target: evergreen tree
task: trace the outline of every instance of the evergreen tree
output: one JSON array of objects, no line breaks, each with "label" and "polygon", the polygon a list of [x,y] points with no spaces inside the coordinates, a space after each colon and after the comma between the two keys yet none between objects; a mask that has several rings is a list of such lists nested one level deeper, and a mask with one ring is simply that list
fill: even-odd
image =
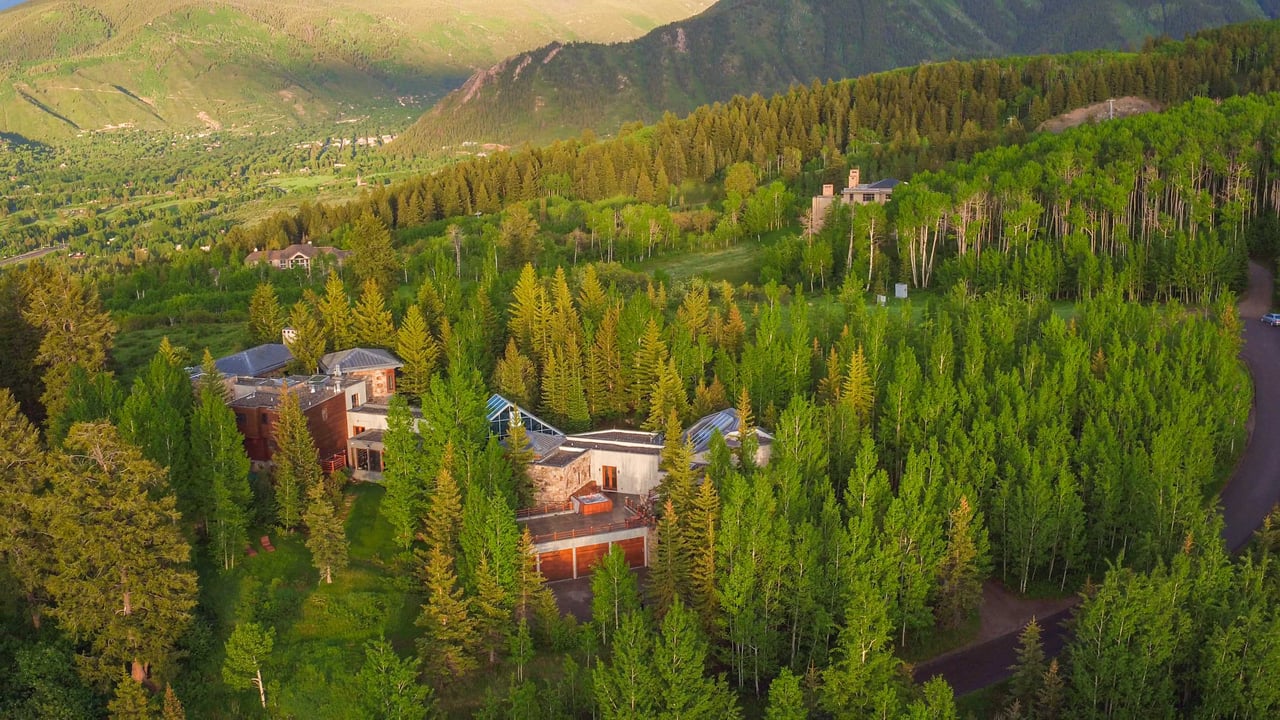
[{"label": "evergreen tree", "polygon": [[46,438],[49,447],[54,448],[61,446],[71,426],[77,422],[112,421],[119,416],[125,397],[113,374],[109,372],[89,373],[79,366],[74,366],[71,370],[67,391],[67,401],[61,413],[48,418]]},{"label": "evergreen tree", "polygon": [[425,571],[427,597],[417,622],[423,633],[418,642],[419,656],[423,663],[425,673],[439,684],[458,678],[474,669],[475,661],[472,652],[476,642],[476,630],[461,589],[458,588],[452,560],[438,546],[428,549]]},{"label": "evergreen tree", "polygon": [[435,480],[434,491],[430,494],[425,522],[424,537],[428,547],[437,549],[449,556],[454,557],[458,553],[461,516],[461,500],[459,490],[454,477],[454,453],[452,443],[447,441]]},{"label": "evergreen tree", "polygon": [[297,397],[292,390],[281,391],[278,409],[278,419],[274,431],[276,450],[272,457],[273,465],[272,478],[276,489],[277,519],[282,530],[289,533],[298,527],[304,507],[304,499],[311,487],[321,482],[318,454]]},{"label": "evergreen tree", "polygon": [[[660,328],[656,320],[650,318],[640,339],[640,345],[634,356],[631,386],[631,402],[635,411],[648,417],[650,413],[649,401],[659,380],[661,374],[667,365],[668,353],[667,345],[662,338]],[[658,417],[665,420],[665,412]]]},{"label": "evergreen tree", "polygon": [[937,614],[944,627],[955,628],[963,624],[964,620],[979,607],[982,599],[982,574],[980,566],[980,548],[986,544],[980,541],[981,517],[975,517],[975,512],[965,496],[961,496],[958,505],[951,513],[946,548],[939,571],[939,594]]},{"label": "evergreen tree", "polygon": [[632,613],[625,616],[613,642],[612,654],[608,663],[599,660],[593,674],[593,687],[597,708],[604,720],[616,720],[657,717],[662,688],[656,673],[650,629],[642,613]]},{"label": "evergreen tree", "polygon": [[656,534],[656,547],[651,562],[652,564],[648,586],[648,594],[656,615],[661,619],[680,596],[681,589],[687,587],[688,570],[687,559],[680,542],[679,518],[669,498],[664,505],[662,516],[658,523]]},{"label": "evergreen tree", "polygon": [[413,397],[419,397],[428,390],[431,375],[435,369],[440,352],[438,344],[430,333],[419,306],[409,305],[396,336],[395,351],[404,364],[398,384],[398,391]]},{"label": "evergreen tree", "polygon": [[421,446],[422,438],[414,431],[413,418],[406,398],[401,393],[390,397],[387,418],[387,429],[384,434],[384,460],[383,485],[386,490],[379,508],[392,527],[394,540],[403,549],[409,549],[418,531],[428,492],[428,460]]},{"label": "evergreen tree", "polygon": [[306,545],[312,556],[313,564],[326,584],[332,583],[333,571],[345,568],[348,563],[348,542],[342,520],[337,515],[332,501],[323,482],[314,482],[307,489],[307,506],[303,516],[308,532]]},{"label": "evergreen tree", "polygon": [[165,337],[145,371],[135,379],[132,391],[120,411],[119,428],[124,439],[140,448],[144,456],[169,472],[170,483],[177,497],[179,510],[189,522],[198,522],[211,503],[210,488],[203,473],[193,472],[189,464],[190,448],[189,426],[193,401],[191,382],[184,370],[180,356]]},{"label": "evergreen tree", "polygon": [[196,575],[188,566],[190,549],[178,529],[179,516],[173,496],[166,491],[164,472],[121,438],[115,428],[106,422],[72,426],[62,454],[54,457],[53,486],[47,527],[56,563],[46,585],[56,604],[51,612],[64,628],[73,628],[88,641],[92,653],[87,666],[93,676],[110,680],[123,666],[130,666],[134,680],[145,680],[152,665],[163,667],[172,659],[177,641],[189,623],[196,600]]},{"label": "evergreen tree", "polygon": [[418,683],[418,661],[414,659],[402,659],[385,639],[367,641],[365,648],[365,660],[354,681],[360,695],[360,704],[369,716],[389,720],[423,720],[429,716],[434,717],[438,714],[433,694],[430,687]]},{"label": "evergreen tree", "polygon": [[166,684],[162,710],[162,720],[186,720],[186,714],[183,706],[170,684]]},{"label": "evergreen tree", "polygon": [[554,600],[550,595],[550,591],[545,584],[546,580],[537,567],[537,555],[534,549],[533,539],[528,527],[523,527],[517,550],[514,601],[514,614],[517,619],[534,619],[538,606],[545,606],[547,599]]},{"label": "evergreen tree", "polygon": [[890,635],[892,631],[885,598],[876,591],[869,578],[860,576],[854,578],[845,615],[845,626],[840,632],[835,661],[823,673],[822,704],[829,712],[842,717],[866,716],[876,712],[886,702],[896,709],[899,704],[900,662],[893,656]]},{"label": "evergreen tree", "polygon": [[699,615],[703,632],[712,638],[719,622],[720,606],[718,590],[716,586],[717,550],[717,525],[720,515],[720,500],[714,483],[708,475],[699,486],[687,524],[687,550],[690,556],[690,587],[691,607]]},{"label": "evergreen tree", "polygon": [[612,636],[619,630],[626,615],[640,610],[640,595],[637,581],[627,562],[625,554],[619,545],[614,545],[595,567],[591,580],[592,598],[592,618],[601,635],[602,644],[608,645]]},{"label": "evergreen tree", "polygon": [[1041,628],[1034,617],[1024,628],[1019,637],[1019,647],[1017,653],[1017,663],[1010,669],[1013,674],[1010,681],[1009,698],[1011,703],[1017,702],[1026,712],[1035,706],[1039,693],[1043,686],[1046,670],[1045,655],[1041,641]]},{"label": "evergreen tree", "polygon": [[324,295],[317,304],[326,340],[326,348],[331,351],[343,350],[353,346],[354,334],[354,320],[349,296],[341,279],[335,270],[331,270],[326,280]]},{"label": "evergreen tree", "polygon": [[370,280],[376,283],[378,287],[388,291],[396,287],[396,280],[401,268],[401,260],[392,245],[391,234],[383,221],[366,210],[355,222],[346,234],[346,239],[351,255],[347,261],[348,266],[362,286]]},{"label": "evergreen tree", "polygon": [[27,294],[28,303],[23,312],[23,319],[42,334],[35,362],[46,369],[43,377],[44,389],[41,399],[48,419],[60,415],[68,402],[67,391],[72,367],[79,366],[91,374],[103,369],[117,329],[107,312],[103,311],[96,288],[81,276],[71,275],[68,270],[60,267],[49,274],[32,274]]},{"label": "evergreen tree", "polygon": [[153,720],[157,717],[151,705],[147,692],[141,684],[126,674],[117,682],[114,696],[107,706],[109,720]]},{"label": "evergreen tree", "polygon": [[226,391],[211,355],[206,348],[198,390],[197,405],[191,423],[192,474],[200,476],[197,486],[210,488],[210,503],[208,510],[210,549],[225,570],[233,569],[242,548],[248,543],[249,507],[253,496],[248,481],[250,463],[237,427],[234,412],[226,404]]},{"label": "evergreen tree", "polygon": [[529,623],[526,618],[520,618],[516,632],[510,635],[508,642],[508,653],[516,667],[515,676],[516,682],[525,682],[524,671],[525,667],[534,655],[533,640],[530,632]]},{"label": "evergreen tree", "polygon": [[39,624],[39,597],[42,593],[50,553],[47,534],[41,531],[39,494],[45,481],[44,470],[47,460],[39,445],[39,437],[35,428],[22,413],[17,401],[7,388],[0,387],[0,474],[4,479],[0,484],[0,555],[10,576],[16,581],[31,608],[33,622]]},{"label": "evergreen tree", "polygon": [[861,423],[867,423],[870,419],[874,403],[874,387],[861,346],[852,355],[840,391],[840,400],[853,411]]},{"label": "evergreen tree", "polygon": [[531,407],[534,399],[538,396],[537,368],[531,360],[519,351],[513,336],[508,341],[504,354],[498,361],[494,370],[493,381],[497,391],[512,402],[522,407]]},{"label": "evergreen tree", "polygon": [[252,342],[259,344],[280,342],[285,322],[285,317],[274,286],[270,283],[264,282],[258,284],[251,297],[248,312],[248,331]]},{"label": "evergreen tree", "polygon": [[1036,699],[1036,716],[1038,720],[1057,720],[1063,716],[1064,700],[1064,683],[1060,673],[1057,659],[1051,659],[1043,677],[1043,681]]},{"label": "evergreen tree", "polygon": [[687,395],[673,358],[669,358],[658,374],[656,386],[653,390],[650,400],[648,417],[642,428],[656,432],[663,428],[669,414],[675,413],[678,418],[687,415],[689,409]]},{"label": "evergreen tree", "polygon": [[697,627],[697,618],[677,599],[666,614],[662,622],[661,635],[654,647],[655,680],[661,691],[659,697],[659,717],[704,718],[708,720],[740,717],[740,712],[734,696],[721,679],[714,680],[705,676],[708,648]]},{"label": "evergreen tree", "polygon": [[285,343],[295,360],[290,365],[291,370],[300,374],[309,375],[315,373],[321,359],[325,353],[326,340],[323,327],[317,319],[310,306],[305,302],[300,301],[292,307],[289,317],[289,323],[293,334],[291,339]]},{"label": "evergreen tree", "polygon": [[275,636],[274,629],[264,629],[256,623],[247,623],[237,623],[225,645],[225,657],[221,672],[223,680],[230,687],[241,690],[254,688],[258,690],[262,708],[268,707],[262,670],[273,649]]},{"label": "evergreen tree", "polygon": [[536,492],[528,472],[528,467],[535,457],[529,437],[523,423],[521,414],[517,411],[512,411],[506,446],[506,453],[516,485],[516,503],[522,507],[531,507],[536,499]]},{"label": "evergreen tree", "polygon": [[770,685],[767,709],[765,715],[765,720],[804,720],[809,717],[800,683],[800,678],[794,675],[789,668],[784,667]]},{"label": "evergreen tree", "polygon": [[499,651],[506,646],[512,615],[506,593],[486,556],[481,555],[475,578],[476,593],[472,600],[472,614],[475,619],[479,651],[489,667],[497,663]]},{"label": "evergreen tree", "polygon": [[386,308],[383,290],[374,280],[366,280],[363,285],[361,295],[355,309],[354,320],[354,334],[356,342],[362,346],[380,348],[390,348],[396,345],[397,336],[391,312]]},{"label": "evergreen tree", "polygon": [[736,451],[739,467],[743,473],[749,473],[755,466],[758,441],[755,431],[755,423],[750,395],[745,384],[740,391],[736,411],[738,422],[739,446]]}]

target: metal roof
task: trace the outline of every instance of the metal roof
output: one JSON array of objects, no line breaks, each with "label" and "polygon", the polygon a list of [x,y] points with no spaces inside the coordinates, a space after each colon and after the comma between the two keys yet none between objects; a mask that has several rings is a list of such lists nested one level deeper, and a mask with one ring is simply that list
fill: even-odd
[{"label": "metal roof", "polygon": [[241,376],[257,376],[271,373],[282,369],[294,359],[292,354],[285,345],[278,343],[271,343],[257,346],[232,355],[217,359],[215,363],[218,370],[226,375]]},{"label": "metal roof", "polygon": [[375,369],[399,368],[403,367],[403,363],[388,351],[380,348],[353,348],[326,354],[320,359],[320,369],[326,372],[335,372],[339,370],[346,372]]}]

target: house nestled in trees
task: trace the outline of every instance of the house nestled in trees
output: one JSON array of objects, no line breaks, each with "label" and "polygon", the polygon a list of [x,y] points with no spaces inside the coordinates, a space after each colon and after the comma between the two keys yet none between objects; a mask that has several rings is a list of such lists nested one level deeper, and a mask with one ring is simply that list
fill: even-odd
[{"label": "house nestled in trees", "polygon": [[312,265],[316,258],[323,254],[331,255],[339,266],[350,255],[349,251],[326,246],[315,246],[308,242],[304,244],[294,244],[280,250],[256,250],[248,254],[245,259],[245,264],[251,266],[260,263],[267,263],[276,268],[284,270],[299,268],[310,270]]},{"label": "house nestled in trees", "polygon": [[368,382],[361,377],[316,375],[279,378],[264,378],[235,376],[224,379],[231,397],[228,404],[235,412],[237,427],[243,436],[246,450],[255,469],[262,469],[268,466],[276,449],[274,434],[279,418],[279,406],[283,393],[293,393],[297,397],[325,471],[330,472],[346,465],[348,440],[347,415],[350,410],[363,404],[368,398]]},{"label": "house nestled in trees", "polygon": [[[496,393],[487,401],[486,416],[490,433],[505,445],[517,423],[523,428],[532,457],[527,469],[534,491],[533,506],[518,511],[518,520],[529,529],[542,573],[550,580],[575,578],[588,573],[613,545],[620,545],[632,567],[648,566],[653,496],[664,476],[660,464],[665,438],[659,433],[627,429],[605,429],[569,435]],[[297,396],[326,473],[350,466],[355,480],[381,482],[385,468],[385,434],[388,428],[389,398],[395,391],[395,370],[403,365],[386,350],[356,348],[326,355],[320,364],[329,374],[277,378],[224,375],[238,426],[255,469],[268,466],[275,450],[274,433],[282,393],[289,392]],[[731,449],[739,445],[740,422],[736,411],[730,407],[697,420],[682,436],[693,450],[694,465],[706,464],[713,436],[719,431]],[[769,461],[773,437],[759,428],[752,428],[757,440],[756,465]],[[415,431],[422,432],[420,411],[412,409]]]},{"label": "house nestled in trees", "polygon": [[366,379],[369,384],[369,395],[371,399],[386,398],[396,392],[396,370],[403,367],[403,363],[388,351],[378,348],[354,348],[325,354],[320,360],[319,369],[323,373],[340,376],[351,376]]},{"label": "house nestled in trees", "polygon": [[[540,570],[548,580],[576,578],[588,573],[613,545],[621,546],[632,568],[649,565],[649,531],[652,519],[652,498],[664,474],[659,467],[664,441],[662,434],[626,429],[609,429],[566,435],[498,395],[493,395],[488,404],[491,433],[505,441],[517,414],[525,427],[534,457],[527,470],[535,491],[535,506],[518,511],[519,520],[531,532]],[[694,449],[695,462],[705,462],[713,434],[718,430],[732,447],[737,445],[739,426],[736,410],[726,409],[700,419],[682,436]],[[773,437],[757,427],[757,464],[768,463]]]},{"label": "house nestled in trees", "polygon": [[838,202],[843,205],[886,204],[900,181],[889,178],[870,183],[862,183],[859,167],[854,167],[849,170],[848,184],[837,196],[834,185],[828,184],[823,186],[821,195],[812,198],[811,211],[811,224],[814,232],[820,230],[825,223],[826,216],[832,206]]}]

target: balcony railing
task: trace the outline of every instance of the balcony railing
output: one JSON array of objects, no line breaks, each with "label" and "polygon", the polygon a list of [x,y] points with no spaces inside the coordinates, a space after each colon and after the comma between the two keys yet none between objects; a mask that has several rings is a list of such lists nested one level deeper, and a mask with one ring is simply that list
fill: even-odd
[{"label": "balcony railing", "polygon": [[650,518],[643,516],[636,516],[625,520],[601,525],[596,525],[580,528],[541,534],[532,536],[535,544],[595,535],[648,526],[650,525]]},{"label": "balcony railing", "polygon": [[557,503],[547,503],[528,508],[519,509],[516,512],[517,519],[521,519],[554,514],[572,511],[573,507],[572,501],[565,501]]}]

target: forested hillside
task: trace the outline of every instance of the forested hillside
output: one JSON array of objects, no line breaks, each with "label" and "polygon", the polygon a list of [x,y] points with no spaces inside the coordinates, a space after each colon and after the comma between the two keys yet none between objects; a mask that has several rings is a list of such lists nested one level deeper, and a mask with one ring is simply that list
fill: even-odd
[{"label": "forested hillside", "polygon": [[616,45],[557,43],[507,59],[475,75],[422,118],[402,142],[401,152],[437,152],[441,146],[470,141],[512,143],[573,137],[586,128],[604,134],[629,121],[655,122],[666,111],[680,113],[733,96],[781,92],[792,84],[853,76],[926,62],[968,58],[1066,52],[1097,48],[1134,49],[1150,36],[1182,37],[1194,31],[1228,23],[1277,16],[1274,2],[1251,0],[1212,0],[1171,4],[1149,0],[1093,0],[1067,3],[1015,2],[936,2],[932,0],[852,0],[779,3],[763,0],[724,0],[697,17],[662,27],[635,41]]},{"label": "forested hillside", "polygon": [[330,0],[290,3],[237,0],[230,2],[139,2],[135,0],[34,0],[0,14],[0,131],[40,140],[117,127],[196,129],[237,126],[256,130],[357,116],[373,108],[421,108],[460,84],[470,73],[503,57],[552,40],[621,41],[706,8],[707,0],[659,0],[638,6],[613,0],[530,2],[525,0],[406,3],[393,0],[371,3]]}]

